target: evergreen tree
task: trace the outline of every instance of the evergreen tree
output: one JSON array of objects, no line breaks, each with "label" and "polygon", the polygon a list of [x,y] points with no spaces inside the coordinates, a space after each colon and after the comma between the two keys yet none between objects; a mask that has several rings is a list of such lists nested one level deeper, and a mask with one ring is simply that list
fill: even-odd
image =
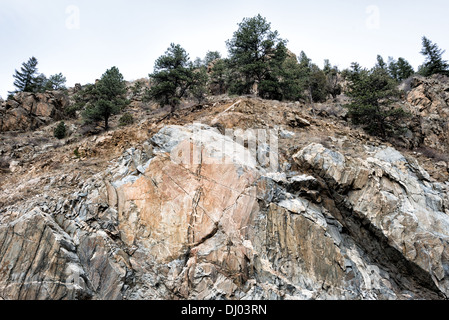
[{"label": "evergreen tree", "polygon": [[304,98],[304,94],[305,90],[303,78],[301,78],[302,72],[296,56],[294,55],[288,55],[283,64],[281,69],[280,80],[280,91],[282,95],[280,100],[284,100],[297,101]]},{"label": "evergreen tree", "polygon": [[8,92],[11,94],[18,92],[36,92],[37,89],[36,84],[37,86],[36,80],[38,76],[38,71],[37,64],[38,66],[38,61],[35,57],[31,57],[27,62],[22,64],[21,71],[15,70],[15,74],[13,76],[15,80],[14,85],[17,89],[13,92]]},{"label": "evergreen tree", "polygon": [[66,89],[65,85],[66,81],[66,77],[61,73],[59,73],[49,77],[47,81],[45,86],[46,90],[62,90]]},{"label": "evergreen tree", "polygon": [[300,85],[307,93],[308,98],[311,103],[313,101],[311,83],[311,69],[312,65],[311,58],[310,60],[303,50],[301,52],[298,59],[299,63],[299,75]]},{"label": "evergreen tree", "polygon": [[327,75],[327,74],[332,73],[330,72],[334,69],[333,68],[331,64],[329,59],[325,59],[324,62],[323,72]]},{"label": "evergreen tree", "polygon": [[200,68],[205,66],[205,62],[200,58],[198,57],[194,60],[193,64],[193,68],[196,69]]},{"label": "evergreen tree", "polygon": [[310,70],[310,89],[313,102],[326,102],[328,93],[326,89],[327,87],[327,81],[325,73],[315,64],[312,64]]},{"label": "evergreen tree", "polygon": [[397,61],[392,57],[390,56],[388,59],[388,72],[390,76],[394,79],[398,81],[399,77],[399,70]]},{"label": "evergreen tree", "polygon": [[210,78],[212,90],[211,91],[215,94],[224,94],[226,91],[228,86],[229,72],[228,61],[224,59],[219,59],[214,62],[210,75]]},{"label": "evergreen tree", "polygon": [[420,68],[419,73],[425,76],[430,76],[436,74],[449,75],[449,65],[447,61],[443,60],[442,55],[446,52],[439,48],[436,43],[432,43],[428,38],[424,37],[422,39],[422,45],[423,47],[421,53],[423,55],[427,58],[424,63]]},{"label": "evergreen tree", "polygon": [[415,73],[414,69],[408,61],[401,57],[398,59],[397,66],[398,64],[398,76],[397,80],[400,81],[402,81],[410,77]]},{"label": "evergreen tree", "polygon": [[387,65],[384,60],[382,56],[381,55],[377,55],[377,64],[376,62],[375,68],[379,68],[385,70],[387,70]]},{"label": "evergreen tree", "polygon": [[285,97],[284,90],[286,89],[284,80],[285,74],[285,69],[284,63],[287,57],[287,49],[283,42],[279,42],[276,46],[274,52],[267,63],[268,68],[269,72],[267,72],[264,78],[260,81],[259,86],[259,96],[263,98],[268,99],[283,100]]},{"label": "evergreen tree", "polygon": [[299,79],[300,85],[307,93],[308,98],[310,102],[322,102],[326,101],[328,95],[327,88],[327,80],[325,72],[319,68],[319,66],[313,63],[311,59],[302,51],[299,57]]},{"label": "evergreen tree", "polygon": [[198,104],[200,104],[205,100],[207,93],[208,95],[208,90],[207,86],[209,79],[207,72],[207,70],[205,66],[202,67],[194,71],[195,75],[193,84],[190,91],[193,97],[197,100]]},{"label": "evergreen tree", "polygon": [[174,112],[177,105],[179,105],[181,100],[195,84],[198,76],[195,74],[193,65],[190,61],[189,57],[185,50],[179,45],[176,45],[172,43],[164,55],[158,58],[155,63],[154,69],[154,73],[149,75],[153,82],[153,85],[148,93],[149,98],[156,100],[162,107],[166,105],[171,106],[171,112]]},{"label": "evergreen tree", "polygon": [[408,61],[401,57],[396,61],[391,57],[389,57],[388,70],[389,73],[392,78],[399,82],[400,82],[408,78],[414,74],[415,72],[413,68]]},{"label": "evergreen tree", "polygon": [[63,139],[66,135],[67,129],[65,124],[64,121],[61,121],[54,129],[54,137],[56,137],[58,139]]},{"label": "evergreen tree", "polygon": [[49,83],[47,77],[43,74],[39,74],[35,79],[34,81],[33,92],[38,93],[42,93],[46,91],[49,86]]},{"label": "evergreen tree", "polygon": [[397,88],[396,82],[388,75],[387,71],[379,68],[374,68],[371,70],[361,69],[357,63],[352,65],[352,70],[346,73],[349,83],[347,95],[352,98],[352,103],[345,106],[349,109],[349,114],[354,124],[364,126],[365,130],[371,134],[377,135],[384,138],[401,132],[401,122],[408,114],[400,108],[396,108],[392,105],[398,98],[400,94]]},{"label": "evergreen tree", "polygon": [[239,29],[234,33],[233,38],[226,42],[228,48],[231,68],[236,77],[233,82],[231,87],[235,94],[250,94],[255,84],[261,84],[263,80],[273,81],[274,77],[271,73],[270,66],[270,62],[273,56],[283,54],[276,50],[284,50],[285,46],[279,46],[280,43],[285,44],[285,40],[279,38],[278,31],[271,31],[271,24],[259,14],[255,17],[251,18],[245,18],[239,25]]},{"label": "evergreen tree", "polygon": [[126,94],[126,83],[124,80],[122,75],[117,67],[113,67],[105,72],[95,86],[92,93],[94,102],[90,105],[87,106],[83,113],[83,116],[87,122],[92,121],[99,121],[103,119],[105,130],[109,130],[109,119],[111,115],[118,114],[127,103],[125,96]]},{"label": "evergreen tree", "polygon": [[68,107],[64,109],[64,113],[65,117],[70,118],[77,118],[77,112],[87,108],[93,108],[93,106],[97,101],[98,99],[96,95],[96,86],[93,84],[87,84],[72,96],[74,103],[69,105]]},{"label": "evergreen tree", "polygon": [[38,62],[35,57],[31,57],[27,62],[22,64],[21,71],[16,70],[13,76],[15,79],[14,84],[17,89],[9,94],[13,94],[19,92],[30,92],[35,93],[40,92],[44,92],[47,90],[56,90],[65,89],[65,85],[66,79],[61,73],[54,75],[47,79],[47,77],[43,74],[39,74],[37,66]]}]

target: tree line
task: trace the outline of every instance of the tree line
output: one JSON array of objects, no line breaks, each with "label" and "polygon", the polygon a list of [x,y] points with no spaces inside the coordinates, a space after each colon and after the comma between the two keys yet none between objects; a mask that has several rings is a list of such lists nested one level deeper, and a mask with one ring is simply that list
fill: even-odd
[{"label": "tree line", "polygon": [[[437,74],[449,75],[449,65],[442,57],[444,51],[426,37],[422,38],[422,53],[425,57],[425,61],[416,72],[406,59],[389,57],[387,62],[378,54],[376,66],[371,69],[362,68],[358,63],[353,63],[350,68],[342,71],[326,60],[322,69],[309,58],[303,50],[298,57],[287,49],[288,40],[281,38],[277,31],[271,29],[271,24],[260,14],[251,18],[244,18],[234,33],[232,38],[226,41],[229,56],[224,59],[218,51],[208,51],[204,59],[196,58],[193,62],[186,51],[181,45],[172,43],[165,53],[155,61],[153,73],[149,74],[151,85],[145,92],[145,99],[155,101],[163,107],[170,106],[171,113],[187,97],[194,98],[201,104],[207,95],[253,95],[266,99],[313,102],[324,102],[330,97],[335,98],[342,93],[341,80],[348,80],[348,89],[346,93],[353,100],[348,106],[351,117],[355,123],[365,124],[366,129],[372,133],[385,137],[395,132],[396,125],[406,114],[391,106],[398,96],[397,84],[415,74],[426,76]],[[78,110],[82,110],[83,118],[87,121],[103,121],[107,130],[109,117],[120,112],[126,105],[126,84],[118,68],[114,67],[105,72],[100,80],[94,85],[89,85],[75,97],[76,102],[69,111],[72,115]],[[47,78],[37,72],[37,60],[33,57],[14,75],[17,91],[39,92],[44,90],[64,88],[65,78],[61,73]]]},{"label": "tree line", "polygon": [[[255,17],[243,19],[233,37],[227,41],[228,57],[223,59],[219,52],[208,52],[204,59],[197,58],[194,62],[190,61],[189,56],[179,44],[172,44],[163,55],[155,62],[154,73],[148,75],[153,82],[153,86],[147,95],[162,105],[170,105],[174,109],[181,99],[189,94],[201,100],[205,93],[240,95],[252,94],[267,99],[298,101],[302,99],[311,102],[324,102],[331,96],[336,98],[341,92],[339,77],[351,74],[351,68],[341,71],[326,59],[322,70],[302,51],[298,57],[287,49],[288,40],[282,39],[277,31],[272,31],[270,23],[261,14]],[[449,75],[449,64],[441,58],[444,52],[424,36],[422,40],[423,47],[421,52],[426,59],[416,72],[407,60],[402,57],[396,59],[389,57],[387,62],[378,54],[375,69],[384,69],[383,75],[396,82],[400,82],[417,73],[427,77],[436,74]],[[207,83],[210,87],[204,88]]]}]

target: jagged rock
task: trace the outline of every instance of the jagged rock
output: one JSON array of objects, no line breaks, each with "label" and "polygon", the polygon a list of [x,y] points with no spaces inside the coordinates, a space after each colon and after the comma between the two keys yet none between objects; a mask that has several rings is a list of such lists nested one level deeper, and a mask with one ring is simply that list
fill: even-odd
[{"label": "jagged rock", "polygon": [[[0,208],[0,299],[437,299],[446,297],[449,290],[446,273],[448,257],[449,207],[448,185],[434,182],[420,165],[392,148],[369,146],[353,157],[308,141],[304,147],[294,149],[283,172],[260,161],[259,151],[254,152],[245,141],[251,137],[249,132],[236,132],[232,138],[217,129],[203,124],[162,126],[148,141],[127,148],[101,171],[83,180],[76,173],[36,178],[18,186],[28,190],[47,183],[46,193]],[[111,140],[112,136],[93,140],[98,144]],[[292,142],[300,142],[299,128]],[[262,153],[273,150],[262,143]]]},{"label": "jagged rock", "polygon": [[74,245],[72,240],[53,220],[50,216],[36,208],[14,219],[3,218],[0,227],[0,246],[1,250],[0,269],[0,295],[4,299],[79,299],[90,297],[90,292],[84,280],[84,274],[78,258],[74,253]]},{"label": "jagged rock", "polygon": [[[342,199],[340,205],[358,219],[362,224],[369,225],[379,238],[383,238],[409,262],[418,267],[420,271],[415,270],[417,278],[419,273],[424,273],[425,281],[432,281],[446,297],[449,292],[447,269],[448,265],[449,207],[447,187],[439,184],[428,183],[428,175],[416,164],[411,164],[398,152],[391,148],[379,150],[375,155],[364,160],[345,157],[337,152],[332,152],[317,144],[312,144],[298,153],[294,157],[302,166],[320,176]],[[446,191],[441,193],[441,187]]]},{"label": "jagged rock", "polygon": [[34,130],[45,124],[62,119],[62,113],[65,107],[67,107],[69,103],[68,97],[64,93],[56,91],[41,93],[31,93],[21,92],[16,94],[13,99],[2,103],[2,109],[0,109],[0,132]]},{"label": "jagged rock", "polygon": [[82,89],[82,87],[80,83],[76,83],[73,89],[73,92],[76,93],[80,92]]},{"label": "jagged rock", "polygon": [[[290,194],[287,190],[322,188],[313,176],[299,175],[287,180],[283,178],[273,180],[255,165],[256,161],[241,162],[242,154],[226,153],[229,158],[224,164],[216,160],[227,151],[238,149],[239,145],[229,149],[219,133],[211,128],[202,125],[184,127],[174,126],[165,128],[152,139],[157,155],[147,162],[144,176],[114,182],[118,199],[119,225],[124,243],[138,247],[130,260],[137,270],[136,277],[147,278],[147,286],[159,283],[165,289],[144,291],[140,289],[130,292],[130,297],[148,299],[182,297],[187,299],[248,298],[257,291],[259,298],[271,299],[341,298],[403,299],[412,291],[415,297],[435,297],[436,293],[411,279],[397,286],[395,272],[379,264],[350,237],[344,234],[340,215],[332,216],[331,212],[308,198]],[[360,165],[353,173],[341,174],[346,165],[357,163],[346,160],[344,156],[319,147],[320,161],[313,157],[313,162],[337,182],[329,184],[338,188],[360,190],[369,182],[370,166]],[[169,156],[184,150],[198,151],[200,163],[174,163]],[[395,154],[392,149],[379,152],[378,158]],[[270,197],[273,191],[278,195]]]},{"label": "jagged rock", "polygon": [[411,88],[406,97],[407,103],[404,104],[404,108],[418,118],[413,122],[410,125],[414,141],[411,146],[419,146],[424,145],[448,154],[449,152],[449,124],[447,120],[449,116],[449,78],[439,75],[435,75],[429,78],[425,78],[420,76],[416,76],[412,79]]},{"label": "jagged rock", "polygon": [[286,122],[287,122],[289,126],[296,128],[296,127],[299,128],[308,127],[311,125],[309,121],[305,119],[294,113],[291,113],[286,115]]}]

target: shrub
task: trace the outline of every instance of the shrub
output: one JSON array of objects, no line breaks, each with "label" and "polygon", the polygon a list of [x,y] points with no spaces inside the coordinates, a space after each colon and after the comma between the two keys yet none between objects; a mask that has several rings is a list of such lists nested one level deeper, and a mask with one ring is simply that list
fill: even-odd
[{"label": "shrub", "polygon": [[58,139],[62,139],[66,136],[66,132],[67,130],[64,122],[63,121],[59,123],[57,127],[55,127],[54,132],[54,137],[56,137]]},{"label": "shrub", "polygon": [[141,95],[144,88],[145,83],[141,80],[137,80],[131,88],[132,94],[133,97],[137,97],[137,96]]},{"label": "shrub", "polygon": [[64,109],[64,116],[68,118],[76,118],[77,112],[78,111],[82,110],[83,106],[78,103],[76,103],[70,105]]},{"label": "shrub", "polygon": [[119,120],[119,126],[123,127],[124,126],[130,125],[134,123],[134,119],[132,115],[128,113],[125,113]]}]

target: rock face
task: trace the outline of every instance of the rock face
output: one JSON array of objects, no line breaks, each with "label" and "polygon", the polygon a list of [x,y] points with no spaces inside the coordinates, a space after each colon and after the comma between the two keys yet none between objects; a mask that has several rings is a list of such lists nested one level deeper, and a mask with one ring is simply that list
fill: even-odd
[{"label": "rock face", "polygon": [[449,185],[431,181],[426,171],[413,159],[408,159],[393,148],[373,147],[362,157],[351,157],[313,142],[294,154],[285,170],[280,171],[273,142],[253,148],[252,137],[247,131],[224,135],[218,129],[199,124],[181,126],[166,126],[140,147],[129,149],[103,172],[93,176],[87,181],[78,181],[76,173],[60,177],[65,183],[77,186],[78,191],[68,195],[60,191],[50,192],[21,204],[0,209],[0,298],[9,299],[436,299],[448,297]]},{"label": "rock face", "polygon": [[38,93],[31,93],[21,92],[16,94],[13,99],[2,103],[0,107],[0,132],[34,130],[39,127],[52,121],[61,119],[63,110],[69,103],[68,96],[61,92],[53,91],[54,92]]},{"label": "rock face", "polygon": [[[374,244],[379,243],[384,247],[384,252],[395,251],[395,253],[385,257],[385,259],[394,259],[395,264],[409,270],[411,276],[424,282],[428,281],[429,286],[433,284],[447,296],[447,251],[449,228],[448,186],[437,183],[430,183],[428,174],[414,162],[406,159],[398,152],[391,148],[377,151],[373,156],[363,161],[344,157],[340,154],[332,152],[319,145],[311,145],[294,156],[302,165],[320,176],[330,188],[332,197],[343,218],[340,222],[353,233],[355,224],[361,224],[356,237],[359,244],[369,250]],[[373,234],[364,236],[367,231]]]},{"label": "rock face", "polygon": [[416,117],[415,123],[411,126],[414,138],[414,146],[424,145],[440,151],[447,154],[449,153],[449,126],[448,122],[449,114],[449,78],[439,75],[435,75],[429,78],[426,78],[418,76],[413,78],[411,82],[411,90],[407,95],[406,99],[407,103],[403,106]]}]

